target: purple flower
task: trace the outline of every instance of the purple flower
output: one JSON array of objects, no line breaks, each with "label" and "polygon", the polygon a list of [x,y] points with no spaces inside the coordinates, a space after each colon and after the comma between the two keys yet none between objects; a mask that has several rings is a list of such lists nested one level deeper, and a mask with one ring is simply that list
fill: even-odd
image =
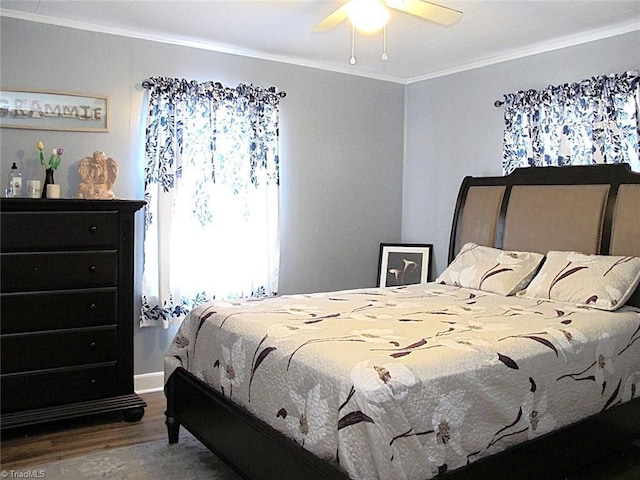
[{"label": "purple flower", "polygon": [[45,161],[44,154],[43,155],[44,144],[42,141],[38,141],[36,145],[39,151],[39,156],[41,165],[46,169],[56,170],[60,163],[60,157],[63,155],[64,149],[60,147],[52,149],[51,155],[48,161]]}]

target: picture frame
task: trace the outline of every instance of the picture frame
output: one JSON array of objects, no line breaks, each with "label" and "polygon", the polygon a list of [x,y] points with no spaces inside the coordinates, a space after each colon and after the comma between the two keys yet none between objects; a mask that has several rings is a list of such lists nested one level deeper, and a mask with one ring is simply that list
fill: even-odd
[{"label": "picture frame", "polygon": [[403,244],[381,243],[380,246],[377,287],[385,287],[407,285],[428,282],[431,277],[431,261],[433,246],[432,244]]},{"label": "picture frame", "polygon": [[109,126],[109,98],[105,96],[97,96],[74,93],[34,90],[8,89],[0,88],[0,127],[5,128],[88,132],[108,132]]}]

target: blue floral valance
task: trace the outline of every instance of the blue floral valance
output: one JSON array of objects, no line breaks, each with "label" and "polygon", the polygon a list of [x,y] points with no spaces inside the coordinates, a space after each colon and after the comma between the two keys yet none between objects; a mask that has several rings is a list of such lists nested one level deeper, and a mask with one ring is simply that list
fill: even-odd
[{"label": "blue floral valance", "polygon": [[640,171],[640,75],[637,70],[623,73],[595,77],[575,83],[550,86],[543,90],[527,90],[505,95],[505,128],[503,142],[503,169],[506,174],[518,167],[552,165],[611,163],[629,163],[634,170]]}]

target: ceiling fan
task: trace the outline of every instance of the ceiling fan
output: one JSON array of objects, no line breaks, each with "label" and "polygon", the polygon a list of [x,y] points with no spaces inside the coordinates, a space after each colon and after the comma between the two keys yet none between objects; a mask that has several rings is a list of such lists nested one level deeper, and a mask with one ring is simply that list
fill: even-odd
[{"label": "ceiling fan", "polygon": [[382,29],[386,24],[389,18],[389,8],[413,15],[438,23],[445,25],[453,24],[461,18],[462,12],[454,9],[423,0],[350,0],[337,9],[315,26],[313,32],[320,33],[330,31],[348,18],[355,28],[366,33],[374,33]]}]

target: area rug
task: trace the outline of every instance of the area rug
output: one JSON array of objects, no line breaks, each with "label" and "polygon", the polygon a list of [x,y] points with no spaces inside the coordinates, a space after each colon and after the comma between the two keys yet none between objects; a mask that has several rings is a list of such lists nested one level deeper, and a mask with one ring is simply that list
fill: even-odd
[{"label": "area rug", "polygon": [[240,480],[241,477],[191,435],[185,432],[181,435],[178,444],[169,444],[165,439],[142,444],[114,449],[40,465],[29,469],[30,478],[43,478],[61,480],[89,479],[134,480],[188,479],[193,480]]}]

